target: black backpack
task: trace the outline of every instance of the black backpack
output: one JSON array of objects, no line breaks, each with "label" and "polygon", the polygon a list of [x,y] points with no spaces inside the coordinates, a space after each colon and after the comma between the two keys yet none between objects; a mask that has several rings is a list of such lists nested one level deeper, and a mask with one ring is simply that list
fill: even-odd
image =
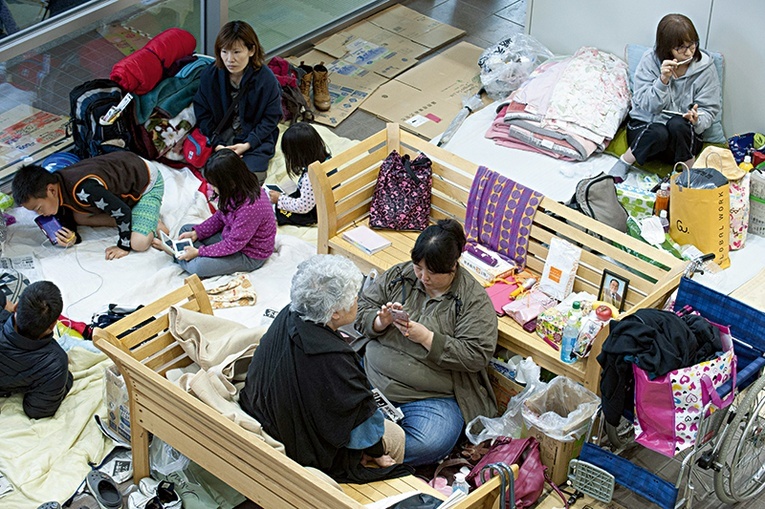
[{"label": "black backpack", "polygon": [[314,115],[298,87],[305,71],[295,66],[279,56],[272,58],[267,64],[274,74],[281,85],[283,119],[291,124],[300,121],[310,122],[314,120]]},{"label": "black backpack", "polygon": [[73,135],[74,151],[80,158],[87,158],[119,150],[129,150],[131,146],[131,136],[129,128],[129,121],[132,110],[128,111],[132,104],[111,124],[103,124],[99,121],[113,106],[117,106],[123,98],[123,92],[116,82],[109,79],[95,79],[84,83],[74,88],[70,93],[70,123],[67,130]]}]

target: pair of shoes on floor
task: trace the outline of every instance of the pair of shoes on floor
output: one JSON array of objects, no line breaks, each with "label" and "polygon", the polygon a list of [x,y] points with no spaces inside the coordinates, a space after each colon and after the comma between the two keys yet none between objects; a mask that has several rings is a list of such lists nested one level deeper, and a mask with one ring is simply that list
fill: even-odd
[{"label": "pair of shoes on floor", "polygon": [[138,486],[138,490],[130,494],[128,500],[128,509],[181,509],[183,502],[174,488],[174,483],[166,481],[157,481],[149,477],[141,479]]},{"label": "pair of shoes on floor", "polygon": [[122,509],[122,496],[114,480],[108,475],[98,470],[93,470],[86,476],[86,485],[89,492],[95,499],[101,509]]},{"label": "pair of shoes on floor", "polygon": [[305,99],[307,104],[311,105],[311,88],[313,88],[313,104],[316,109],[323,112],[329,110],[331,105],[331,99],[328,87],[328,69],[323,65],[323,61],[319,64],[314,66],[310,66],[301,61],[299,67],[304,73],[298,84],[300,90]]}]

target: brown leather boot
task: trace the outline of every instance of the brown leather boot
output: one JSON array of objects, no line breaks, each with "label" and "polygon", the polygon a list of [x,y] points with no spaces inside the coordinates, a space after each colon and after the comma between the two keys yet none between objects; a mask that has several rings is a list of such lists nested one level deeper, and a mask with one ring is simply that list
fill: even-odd
[{"label": "brown leather boot", "polygon": [[314,105],[318,111],[328,111],[330,108],[331,100],[328,88],[328,71],[322,62],[319,64],[314,66],[313,71]]},{"label": "brown leather boot", "polygon": [[312,66],[305,65],[302,60],[298,68],[305,72],[298,84],[301,93],[305,99],[307,105],[311,105],[311,87],[313,82],[314,76],[314,70]]}]

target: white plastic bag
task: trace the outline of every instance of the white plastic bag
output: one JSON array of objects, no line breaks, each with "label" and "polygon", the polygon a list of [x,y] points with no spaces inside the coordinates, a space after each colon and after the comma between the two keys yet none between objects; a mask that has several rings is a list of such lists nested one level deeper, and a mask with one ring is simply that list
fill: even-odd
[{"label": "white plastic bag", "polygon": [[[523,423],[521,409],[526,399],[542,391],[547,386],[545,382],[540,381],[541,368],[535,364],[530,356],[518,364],[516,375],[516,380],[526,380],[526,386],[523,391],[510,399],[505,412],[501,417],[495,418],[479,416],[470,421],[466,428],[466,436],[474,445],[486,440],[504,436],[519,439]],[[480,433],[474,434],[475,425],[480,423],[482,427]]]},{"label": "white plastic bag", "polygon": [[149,447],[150,463],[151,470],[166,476],[183,470],[188,466],[190,460],[172,447],[157,437],[155,435]]},{"label": "white plastic bag", "polygon": [[558,376],[548,383],[545,388],[523,402],[522,411],[523,422],[527,428],[535,427],[551,438],[564,442],[576,440],[586,430],[590,420],[600,404],[600,398],[591,391],[574,381],[564,376]]},{"label": "white plastic bag", "polygon": [[480,77],[484,88],[489,97],[494,100],[504,99],[521,85],[538,65],[554,56],[547,48],[531,36],[524,34],[515,34],[486,49],[479,58],[478,64],[481,69]]}]

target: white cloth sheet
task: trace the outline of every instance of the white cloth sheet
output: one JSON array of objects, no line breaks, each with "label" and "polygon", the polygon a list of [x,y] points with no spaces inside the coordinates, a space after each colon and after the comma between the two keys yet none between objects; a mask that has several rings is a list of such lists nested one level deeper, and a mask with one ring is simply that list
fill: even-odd
[{"label": "white cloth sheet", "polygon": [[[579,162],[561,161],[545,155],[499,146],[484,136],[495,116],[499,102],[494,102],[469,116],[443,148],[473,163],[485,166],[523,185],[531,188],[557,201],[564,202],[569,200],[574,193],[576,185],[580,180],[609,170],[616,161],[615,157],[602,153],[591,156],[587,161]],[[760,272],[765,266],[765,238],[749,234],[744,249],[730,252],[731,267],[718,273],[707,273],[695,276],[697,280],[724,293],[730,293]],[[437,144],[439,137],[431,141]]]}]

